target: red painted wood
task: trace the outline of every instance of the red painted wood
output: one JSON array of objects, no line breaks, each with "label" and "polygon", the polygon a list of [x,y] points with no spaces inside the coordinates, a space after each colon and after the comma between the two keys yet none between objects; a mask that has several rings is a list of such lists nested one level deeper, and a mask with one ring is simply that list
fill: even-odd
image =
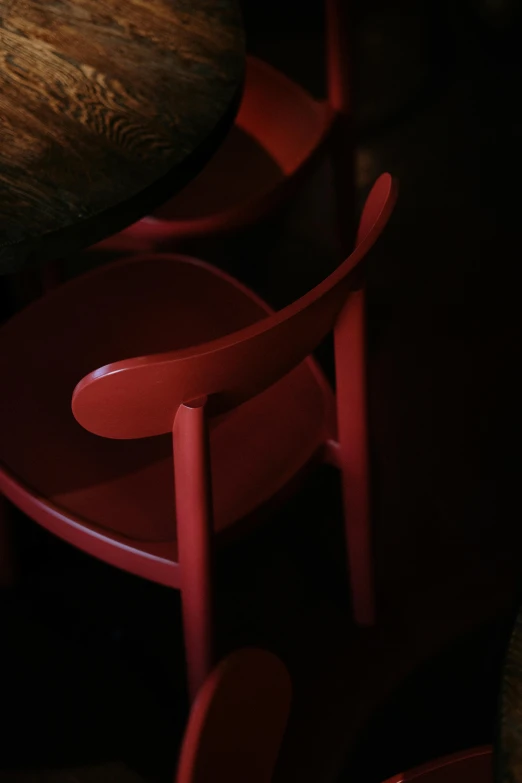
[{"label": "red painted wood", "polygon": [[182,746],[176,779],[178,783],[267,783],[271,780],[288,720],[291,698],[291,682],[285,667],[274,655],[262,650],[244,649],[230,655],[212,673],[206,681],[192,708]]},{"label": "red painted wood", "polygon": [[[365,326],[365,292],[362,286],[351,294],[335,323],[334,334],[338,441],[328,442],[325,459],[341,471],[345,527],[345,532],[354,617],[358,624],[372,626],[375,621],[375,609],[371,525],[369,451],[368,437]],[[371,230],[381,206],[379,188],[373,188],[367,199],[362,212],[356,238],[356,246],[360,245]]]},{"label": "red painted wood", "polygon": [[[283,664],[273,655],[265,651],[254,649],[243,649],[234,653],[220,663],[205,681],[192,708],[180,753],[176,783],[270,783],[284,737],[291,705],[291,681]],[[490,745],[470,749],[436,759],[413,769],[396,774],[383,783],[493,783],[493,753]]]},{"label": "red painted wood", "polygon": [[210,447],[204,408],[206,400],[202,399],[179,407],[175,418],[173,430],[174,471],[175,487],[178,552],[181,575],[182,608],[189,689],[192,700],[210,672],[213,664],[213,632],[214,622],[212,580],[213,575],[211,542],[213,529],[213,519],[210,458]]},{"label": "red painted wood", "polygon": [[244,94],[234,127],[221,147],[204,169],[183,191],[149,216],[117,234],[94,246],[94,250],[121,252],[142,252],[174,249],[183,241],[201,237],[229,234],[257,222],[290,197],[310,171],[326,153],[333,114],[329,106],[313,99],[301,88],[275,69],[250,55],[247,60]]},{"label": "red painted wood", "polygon": [[[229,329],[242,320],[260,318],[257,297],[252,300],[225,282],[221,274],[200,266],[189,265],[187,259],[158,257],[148,265],[151,277],[139,262],[115,266],[99,285],[99,275],[88,276],[51,294],[39,301],[0,330],[0,368],[10,382],[4,384],[0,418],[4,434],[0,442],[0,457],[12,476],[20,476],[40,499],[37,504],[45,516],[45,524],[59,526],[63,521],[63,508],[70,517],[95,521],[99,529],[127,536],[127,545],[170,542],[173,500],[171,439],[158,438],[124,442],[93,437],[76,423],[69,409],[76,378],[112,352],[119,355],[181,340],[198,342],[202,336]],[[216,529],[221,532],[281,488],[295,474],[333,428],[333,396],[315,364],[310,359],[277,384],[231,414],[211,423]],[[20,343],[34,359],[28,365],[20,361]],[[137,301],[151,301],[151,311],[137,312]],[[218,307],[206,307],[213,293],[221,294]],[[192,307],[197,312],[201,305],[201,314],[192,324],[189,317]],[[36,500],[27,501],[27,514],[34,515]],[[241,450],[231,449],[229,443],[241,443]],[[135,330],[126,328],[133,317]],[[243,491],[232,492],[235,482]],[[61,329],[61,316],[69,329]],[[42,385],[41,377],[53,380]],[[186,269],[195,273],[189,280]],[[297,394],[301,405],[293,404]],[[27,442],[37,444],[28,450]]]},{"label": "red painted wood", "polygon": [[[47,499],[40,494],[22,478],[12,475],[3,456],[0,471],[0,490],[13,504],[52,533],[89,554],[117,567],[160,584],[175,588],[180,588],[179,571],[176,540],[166,541],[137,540],[101,526],[93,512],[94,519],[88,521],[73,512],[70,508],[64,509],[61,501],[57,498]],[[58,469],[70,452],[65,453],[49,449],[49,459],[54,457]],[[106,510],[105,498],[99,494],[95,485],[90,494],[99,501],[98,510]],[[123,485],[124,490],[132,490],[133,478],[132,473]],[[147,522],[146,514],[142,508],[143,526],[145,530]],[[151,525],[150,538],[154,538],[154,529]],[[123,521],[115,516],[115,525]],[[154,510],[153,495],[150,506]]]},{"label": "red painted wood", "polygon": [[[367,563],[370,539],[365,451],[363,319],[357,303],[366,257],[392,212],[397,192],[390,175],[383,175],[374,186],[363,212],[356,250],[334,273],[300,300],[276,313],[239,282],[207,264],[185,257],[161,254],[128,259],[81,276],[31,304],[0,328],[0,376],[3,380],[3,403],[0,407],[0,491],[44,527],[81,549],[118,567],[182,591],[190,686],[194,694],[212,660],[211,551],[215,537],[227,533],[298,479],[320,453],[342,469],[347,507],[347,534],[357,553],[352,556],[354,601],[358,621],[370,621],[374,595]],[[337,432],[334,394],[309,353],[332,326],[336,332],[339,394]],[[347,401],[361,414],[357,421],[343,410]],[[204,406],[189,407],[192,400],[209,397]]]},{"label": "red painted wood", "polygon": [[209,411],[214,414],[227,412],[260,393],[303,361],[332,328],[341,309],[356,281],[354,275],[359,264],[376,241],[387,222],[395,201],[395,190],[392,177],[382,174],[372,190],[366,210],[365,232],[359,234],[359,243],[353,253],[324,281],[303,297],[282,310],[236,332],[192,348],[184,348],[172,352],[129,359],[99,367],[81,380],[74,392],[72,405],[75,418],[89,431],[110,438],[136,438],[162,434],[169,431],[176,411],[184,401],[206,396],[209,400]]},{"label": "red painted wood", "polygon": [[355,621],[363,625],[373,625],[375,618],[375,604],[371,546],[369,464],[367,426],[364,293],[362,289],[351,293],[336,323],[334,333],[338,435],[339,448],[337,456],[338,465],[341,470],[347,550]]},{"label": "red painted wood", "polygon": [[[109,357],[149,352],[168,345],[196,343],[262,317],[270,308],[260,306],[260,299],[219,271],[184,258],[158,256],[145,267],[136,260],[81,277],[36,302],[0,329],[0,373],[9,379],[2,390],[0,459],[4,466],[5,492],[33,518],[38,514],[42,524],[72,541],[82,538],[77,526],[89,520],[107,545],[107,557],[119,557],[109,544],[113,539],[129,553],[149,545],[153,550],[140,566],[153,579],[178,586],[177,567],[164,562],[165,550],[176,560],[178,551],[172,538],[172,450],[170,437],[124,442],[93,437],[75,422],[69,404],[77,378]],[[311,359],[266,392],[228,416],[212,422],[211,441],[216,531],[223,532],[281,489],[303,466],[328,433],[334,433],[333,397],[326,381]],[[15,479],[20,476],[32,492],[22,498]],[[91,549],[98,546],[94,532],[85,538]],[[22,363],[20,347],[33,359]],[[241,443],[241,450],[230,448],[230,443]],[[153,554],[163,565],[148,561]],[[301,406],[293,404],[297,394]],[[131,571],[138,564],[132,559]],[[268,419],[274,427],[264,426]]]},{"label": "red painted wood", "polygon": [[[327,102],[319,101],[274,68],[252,56],[248,57],[243,97],[233,130],[221,148],[202,173],[179,194],[150,216],[96,246],[100,250],[128,252],[146,252],[152,250],[171,250],[184,240],[232,232],[258,221],[290,197],[303,178],[328,152],[332,158],[344,253],[352,248],[354,228],[354,143],[352,127],[351,72],[347,0],[325,0],[326,26],[326,44]],[[344,229],[348,222],[350,233]]]},{"label": "red painted wood", "polygon": [[448,756],[440,758],[406,772],[400,773],[387,780],[385,783],[408,783],[413,780],[419,783],[493,783],[493,753],[490,745],[467,750]]}]

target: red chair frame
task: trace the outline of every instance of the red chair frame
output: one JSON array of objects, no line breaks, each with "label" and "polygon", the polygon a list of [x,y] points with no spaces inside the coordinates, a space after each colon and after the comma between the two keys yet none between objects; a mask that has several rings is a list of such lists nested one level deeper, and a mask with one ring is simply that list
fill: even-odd
[{"label": "red chair frame", "polygon": [[[354,142],[352,116],[351,70],[347,0],[325,0],[327,100],[317,101],[283,74],[257,58],[248,55],[246,73],[246,88],[236,121],[238,127],[262,126],[271,146],[285,148],[283,165],[284,177],[276,186],[232,207],[207,216],[188,219],[164,219],[151,216],[143,219],[116,235],[96,244],[95,249],[117,252],[146,252],[152,250],[171,250],[182,241],[231,233],[252,225],[286,201],[329,151],[332,157],[336,206],[340,219],[338,223],[343,255],[347,254],[353,245],[355,222]],[[299,127],[295,127],[295,143],[289,145],[289,133],[286,123],[278,122],[277,111],[270,113],[257,105],[255,88],[251,98],[249,85],[264,80],[274,91],[274,99],[284,100],[290,94],[299,106]],[[308,142],[297,142],[297,135],[302,135],[304,126],[310,129]]]},{"label": "red chair frame", "polygon": [[[87,552],[125,570],[181,590],[189,685],[193,697],[211,669],[214,658],[212,588],[213,513],[207,417],[224,414],[263,392],[307,359],[325,335],[333,328],[336,360],[337,438],[330,438],[322,445],[322,457],[341,470],[346,534],[355,620],[361,624],[373,624],[375,615],[371,547],[368,451],[367,446],[363,261],[388,221],[396,199],[396,187],[390,175],[382,175],[370,193],[361,218],[356,249],[326,280],[297,301],[275,314],[266,306],[267,317],[231,334],[196,347],[121,361],[97,369],[79,381],[72,398],[72,410],[79,423],[88,431],[106,438],[132,439],[172,433],[176,498],[177,554],[169,543],[145,543],[136,549],[124,537],[100,529],[68,514],[18,481],[6,468],[0,468],[0,489],[19,508],[54,533]],[[148,257],[132,259],[133,264],[143,263],[146,275]],[[317,369],[318,383],[327,385]],[[45,308],[48,299],[34,305]],[[82,279],[70,284],[81,287]]]},{"label": "red chair frame", "polygon": [[285,732],[291,704],[291,682],[287,670],[277,657],[266,651],[246,648],[231,654],[214,669],[203,685],[192,707],[179,758],[176,783],[246,783],[267,783],[271,780]]}]

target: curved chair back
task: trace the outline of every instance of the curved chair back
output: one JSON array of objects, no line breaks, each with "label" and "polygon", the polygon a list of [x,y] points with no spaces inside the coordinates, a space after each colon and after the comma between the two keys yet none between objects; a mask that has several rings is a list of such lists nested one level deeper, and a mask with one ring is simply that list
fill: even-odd
[{"label": "curved chair back", "polygon": [[192,708],[181,750],[176,783],[270,783],[289,715],[291,698],[291,683],[287,670],[278,658],[264,650],[244,649],[232,654],[219,665],[205,681]]},{"label": "curved chair back", "polygon": [[378,179],[368,197],[361,217],[357,246],[351,255],[325,280],[294,303],[258,322],[234,333],[192,348],[116,362],[97,369],[82,379],[73,393],[72,406],[74,415],[81,425],[93,433],[110,438],[123,439],[146,437],[170,432],[178,409],[183,404],[202,398],[208,398],[208,412],[212,415],[228,411],[263,391],[290,371],[309,355],[332,328],[349,295],[361,285],[361,263],[381,233],[391,215],[396,198],[396,188],[391,176],[385,173]]},{"label": "curved chair back", "polygon": [[[226,149],[234,149],[234,135],[230,137],[210,167],[214,174],[204,174],[200,185],[189,186],[180,199],[186,206],[180,210],[180,201],[176,198],[155,210],[152,215],[97,244],[97,249],[115,253],[171,249],[175,243],[211,236],[225,235],[253,224],[290,199],[303,181],[330,149],[334,166],[334,188],[336,193],[338,230],[343,251],[349,252],[353,244],[354,212],[354,137],[350,120],[352,116],[349,7],[353,4],[348,0],[324,0],[325,24],[325,48],[326,100],[314,100],[308,92],[273,67],[255,57],[249,57],[246,64],[245,86],[235,124],[246,136],[257,140],[258,131],[262,128],[262,147],[284,176],[261,178],[254,192],[244,199],[240,197],[231,204],[214,205],[210,210],[193,210],[194,204],[204,202],[213,181],[217,187],[229,158]],[[258,180],[258,174],[253,173],[254,180]]]}]

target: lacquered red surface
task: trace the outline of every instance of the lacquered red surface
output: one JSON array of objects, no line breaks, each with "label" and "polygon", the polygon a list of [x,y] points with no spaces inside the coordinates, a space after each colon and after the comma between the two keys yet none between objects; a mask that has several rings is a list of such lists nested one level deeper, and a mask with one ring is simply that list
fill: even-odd
[{"label": "lacquered red surface", "polygon": [[351,222],[348,214],[353,211],[353,137],[351,125],[351,68],[348,35],[348,4],[342,0],[325,0],[326,29],[326,101],[318,101],[279,71],[255,57],[248,56],[243,97],[234,127],[222,147],[202,173],[179,194],[151,215],[96,246],[100,250],[135,252],[176,249],[183,240],[232,232],[256,222],[285,200],[314,165],[328,153],[332,158],[338,205],[343,219],[341,226]]},{"label": "lacquered red surface", "polygon": [[174,480],[175,487],[178,558],[182,565],[181,572],[182,608],[185,644],[190,653],[188,669],[190,694],[195,697],[199,687],[211,669],[214,655],[213,632],[214,605],[212,588],[213,568],[212,536],[214,527],[211,475],[211,458],[209,446],[208,423],[205,414],[206,398],[201,398],[193,403],[180,406],[175,416],[173,428]]},{"label": "lacquered red surface", "polygon": [[[373,586],[370,575],[367,454],[364,397],[364,312],[359,306],[364,258],[387,222],[396,198],[392,177],[384,174],[373,188],[363,214],[359,242],[353,254],[325,281],[290,306],[274,314],[258,297],[228,275],[198,260],[166,254],[135,257],[107,266],[62,286],[23,310],[0,330],[0,374],[3,380],[3,404],[0,410],[0,491],[48,530],[95,556],[148,579],[181,589],[191,692],[195,694],[212,661],[211,551],[217,538],[284,489],[319,454],[326,453],[344,474],[347,547],[356,553],[351,576],[355,619],[362,623],[373,623]],[[332,327],[336,337],[338,387],[337,399],[310,353]],[[171,432],[175,428],[174,465]]]},{"label": "lacquered red surface", "polygon": [[419,783],[493,783],[493,753],[490,745],[471,749],[440,758],[408,771],[395,775],[384,783],[408,783],[413,780]]},{"label": "lacquered red surface", "polygon": [[[243,649],[234,653],[220,663],[207,678],[192,708],[180,753],[176,783],[270,783],[282,748],[291,702],[291,683],[289,675],[281,661],[269,652],[256,649]],[[493,753],[491,745],[469,749],[435,759],[415,768],[396,774],[383,783],[493,783]]]},{"label": "lacquered red surface", "polygon": [[229,656],[207,678],[192,708],[182,746],[176,779],[178,783],[267,783],[271,780],[287,724],[291,699],[291,684],[289,675],[281,661],[269,652],[255,649],[243,649]]}]

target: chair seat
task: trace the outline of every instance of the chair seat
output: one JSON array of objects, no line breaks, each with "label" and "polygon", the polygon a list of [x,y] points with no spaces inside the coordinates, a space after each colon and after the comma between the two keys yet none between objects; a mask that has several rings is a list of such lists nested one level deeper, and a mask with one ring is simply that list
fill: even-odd
[{"label": "chair seat", "polygon": [[213,232],[245,220],[244,211],[279,189],[283,182],[294,174],[318,146],[329,126],[329,112],[324,104],[316,100],[297,84],[275,69],[257,58],[248,56],[244,91],[241,105],[234,124],[223,144],[201,173],[178,194],[147,217],[120,233],[96,245],[100,249],[126,252],[150,250],[157,246],[154,241],[191,237]]},{"label": "chair seat", "polygon": [[[72,281],[28,307],[0,329],[0,376],[3,382],[0,415],[0,464],[26,496],[46,498],[63,516],[117,536],[138,549],[145,542],[175,542],[176,532],[171,435],[122,442],[98,437],[84,430],[73,417],[70,400],[75,386],[84,375],[110,362],[195,345],[235,331],[264,317],[270,309],[251,292],[225,274],[201,262],[181,256],[159,255],[122,260]],[[313,359],[308,359],[277,383],[233,412],[210,421],[212,472],[216,530],[221,532],[275,494],[308,462],[324,439],[334,434],[333,395]],[[0,472],[0,488],[9,496],[4,475]]]}]

